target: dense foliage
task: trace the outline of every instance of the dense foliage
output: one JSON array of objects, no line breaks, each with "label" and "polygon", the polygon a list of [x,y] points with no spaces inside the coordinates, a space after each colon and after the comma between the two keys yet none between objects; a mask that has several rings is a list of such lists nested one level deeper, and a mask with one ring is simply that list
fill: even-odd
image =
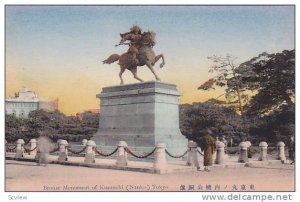
[{"label": "dense foliage", "polygon": [[[286,50],[281,53],[273,54],[264,53],[242,64],[239,69],[245,68],[253,74],[244,75],[243,79],[243,83],[247,84],[251,90],[254,90],[258,93],[254,96],[253,96],[248,107],[247,112],[249,114],[254,115],[258,114],[261,115],[272,112],[275,110],[280,109],[280,105],[294,105],[295,87],[295,50]],[[285,110],[282,107],[281,110]]]},{"label": "dense foliage", "polygon": [[[237,140],[245,138],[255,143],[262,141],[267,141],[273,144],[278,141],[283,141],[287,142],[290,137],[295,135],[295,50],[284,50],[283,52],[274,54],[263,53],[237,66],[233,62],[235,57],[229,56],[224,58],[215,56],[208,58],[213,60],[214,65],[210,67],[210,72],[218,72],[217,76],[210,79],[201,85],[198,89],[206,91],[214,88],[214,86],[225,87],[225,96],[228,101],[221,101],[214,98],[210,99],[204,103],[194,103],[191,105],[183,105],[181,112],[181,127],[183,134],[192,139],[196,139],[204,135],[202,131],[206,128],[211,129],[216,136],[220,136],[224,134]],[[239,111],[242,116],[234,112]],[[231,102],[229,98],[234,98]],[[238,103],[239,107],[235,107]]]},{"label": "dense foliage", "polygon": [[183,134],[188,138],[193,140],[197,142],[206,134],[206,129],[209,129],[213,132],[214,136],[222,137],[224,135],[229,140],[232,138],[235,144],[246,138],[249,131],[249,123],[233,110],[227,107],[219,106],[214,104],[204,103],[194,103],[192,104],[187,104],[181,105],[180,110],[180,128]]},{"label": "dense foliage", "polygon": [[36,138],[40,136],[46,136],[55,141],[58,139],[64,139],[75,142],[80,141],[85,138],[88,139],[97,131],[99,123],[99,114],[93,114],[86,112],[82,114],[82,120],[78,120],[73,116],[67,116],[62,113],[58,111],[52,112],[47,112],[43,110],[38,110],[30,112],[28,119],[15,118],[15,116],[6,114],[5,125],[5,134],[7,142],[13,142],[20,138],[24,139],[26,143],[32,138]]},{"label": "dense foliage", "polygon": [[206,91],[208,90],[215,89],[215,86],[221,87],[225,87],[225,93],[218,96],[218,98],[224,95],[227,101],[227,104],[231,104],[231,108],[235,108],[238,111],[243,115],[244,111],[244,105],[248,102],[247,87],[242,81],[242,75],[239,70],[239,66],[235,64],[236,57],[228,55],[224,57],[214,55],[214,56],[208,58],[214,63],[209,69],[209,73],[215,73],[215,76],[202,84],[197,89]]}]

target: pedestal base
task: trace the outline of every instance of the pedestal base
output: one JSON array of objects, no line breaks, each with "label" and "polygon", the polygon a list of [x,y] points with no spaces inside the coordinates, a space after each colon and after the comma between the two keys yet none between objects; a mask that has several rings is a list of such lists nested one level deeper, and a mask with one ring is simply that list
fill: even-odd
[{"label": "pedestal base", "polygon": [[101,110],[100,115],[99,130],[92,138],[96,143],[98,145],[103,146],[116,147],[119,141],[126,141],[129,148],[137,148],[141,151],[143,147],[147,152],[153,149],[157,143],[165,143],[168,151],[175,155],[179,155],[186,151],[187,147],[187,140],[181,133],[179,129],[179,99],[180,93],[176,90],[176,85],[152,81],[143,83],[115,86],[103,88],[101,94],[97,95],[101,102],[100,108]]}]

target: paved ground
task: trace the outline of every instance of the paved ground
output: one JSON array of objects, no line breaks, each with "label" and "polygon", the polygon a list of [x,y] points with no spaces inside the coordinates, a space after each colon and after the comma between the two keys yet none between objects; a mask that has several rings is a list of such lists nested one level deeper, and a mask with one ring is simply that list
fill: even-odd
[{"label": "paved ground", "polygon": [[218,168],[208,172],[201,171],[182,173],[178,173],[161,175],[137,172],[102,169],[50,164],[45,167],[36,165],[36,163],[20,161],[6,160],[6,191],[180,191],[184,186],[186,190],[193,187],[194,191],[287,191],[294,191],[294,166],[290,165],[267,165],[254,167],[226,168]]}]

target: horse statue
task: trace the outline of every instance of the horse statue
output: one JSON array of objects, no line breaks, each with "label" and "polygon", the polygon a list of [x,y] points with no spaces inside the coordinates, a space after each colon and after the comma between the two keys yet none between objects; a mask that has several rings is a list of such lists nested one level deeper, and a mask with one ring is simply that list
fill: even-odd
[{"label": "horse statue", "polygon": [[160,79],[156,73],[153,67],[157,61],[161,58],[163,62],[159,65],[161,69],[165,63],[163,54],[155,55],[153,48],[155,44],[155,33],[150,31],[141,34],[141,38],[138,42],[133,45],[130,43],[125,44],[124,41],[130,40],[131,35],[126,33],[124,34],[120,34],[122,38],[119,44],[115,46],[122,45],[130,45],[130,46],[127,52],[121,55],[115,54],[110,55],[106,60],[102,61],[104,65],[105,64],[110,64],[118,61],[120,68],[119,76],[121,81],[121,86],[124,82],[122,76],[122,75],[126,69],[132,72],[134,78],[142,82],[144,81],[138,77],[137,72],[137,66],[142,66],[146,65],[151,71],[154,75],[156,79],[160,81]]}]

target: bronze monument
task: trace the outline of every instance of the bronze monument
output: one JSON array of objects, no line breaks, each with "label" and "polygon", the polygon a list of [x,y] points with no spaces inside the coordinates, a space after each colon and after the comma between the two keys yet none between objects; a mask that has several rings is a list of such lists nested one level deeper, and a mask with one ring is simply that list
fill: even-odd
[{"label": "bronze monument", "polygon": [[[115,46],[124,45],[129,45],[129,48],[127,52],[121,55],[113,54],[103,61],[103,64],[110,64],[119,60],[120,70],[119,76],[121,80],[121,84],[125,83],[124,82],[122,76],[122,75],[126,69],[130,70],[133,74],[134,78],[142,82],[144,81],[138,77],[137,72],[137,66],[142,66],[146,65],[151,71],[155,75],[156,80],[160,80],[155,71],[153,67],[158,60],[162,57],[162,62],[160,65],[161,69],[165,63],[163,54],[155,55],[153,48],[155,44],[155,36],[156,36],[155,32],[150,31],[142,33],[140,28],[136,25],[131,28],[129,33],[120,34],[121,38],[120,43]],[[124,42],[129,41],[126,43]]]}]

